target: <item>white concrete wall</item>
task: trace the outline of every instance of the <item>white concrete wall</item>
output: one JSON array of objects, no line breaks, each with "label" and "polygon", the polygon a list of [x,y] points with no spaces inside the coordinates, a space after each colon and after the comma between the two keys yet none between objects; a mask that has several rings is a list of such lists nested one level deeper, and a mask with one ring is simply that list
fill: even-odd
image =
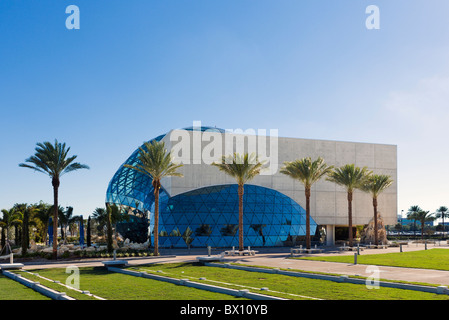
[{"label": "white concrete wall", "polygon": [[[257,177],[249,183],[274,189],[285,194],[293,199],[305,208],[305,201],[304,188],[301,183],[279,172],[284,162],[310,156],[314,159],[320,156],[324,158],[327,164],[337,166],[353,163],[360,167],[366,166],[375,173],[390,175],[394,181],[393,185],[381,194],[379,198],[379,211],[386,224],[395,224],[397,213],[397,146],[390,145],[290,138],[280,138],[276,141],[271,141],[272,153],[270,157],[270,143],[268,143],[264,151],[277,173],[273,174],[266,173]],[[172,130],[163,140],[169,150],[179,151],[173,155],[176,162],[183,162],[184,166],[179,170],[184,174],[184,178],[167,178],[162,181],[163,185],[172,196],[205,186],[230,183],[235,183],[234,179],[221,172],[215,167],[208,164],[211,160],[201,155],[198,151],[198,142],[201,137],[198,132],[178,130]],[[311,200],[311,215],[318,224],[329,225],[347,225],[347,195],[345,189],[323,179],[313,186]],[[356,190],[353,201],[353,225],[360,225],[367,224],[373,215],[372,199],[370,195]],[[219,160],[221,154],[228,155],[226,148],[230,143],[230,139],[241,135],[214,133],[209,136],[222,141],[221,153],[218,151],[214,160]],[[190,141],[184,149],[180,150],[180,140],[170,141],[170,137],[179,136]],[[208,135],[206,141],[202,141],[201,151],[209,150],[212,146]],[[221,144],[214,142],[217,148]],[[262,144],[256,141],[257,146]]]}]

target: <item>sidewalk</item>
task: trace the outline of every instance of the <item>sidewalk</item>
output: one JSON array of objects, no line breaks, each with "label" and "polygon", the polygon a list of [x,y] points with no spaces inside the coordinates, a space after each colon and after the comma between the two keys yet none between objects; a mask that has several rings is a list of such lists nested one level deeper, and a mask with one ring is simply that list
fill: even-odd
[{"label": "sidewalk", "polygon": [[[236,257],[226,258],[226,261],[256,266],[261,266],[287,268],[313,272],[319,272],[353,276],[359,276],[368,277],[373,275],[373,271],[368,269],[369,265],[340,263],[294,259],[290,259],[290,254],[281,253],[277,254],[260,254],[255,257]],[[396,281],[419,282],[432,284],[449,286],[449,271],[397,267],[377,266],[380,273],[380,278],[383,279]],[[393,247],[385,249],[366,249],[360,252],[362,255],[400,252],[400,247]],[[302,256],[319,256],[342,255],[349,255],[353,256],[356,251],[348,251],[340,252],[334,249],[323,253]],[[424,244],[411,244],[407,246],[403,246],[403,252],[425,250]],[[449,249],[448,244],[435,245],[427,245],[428,250],[434,248]]]}]

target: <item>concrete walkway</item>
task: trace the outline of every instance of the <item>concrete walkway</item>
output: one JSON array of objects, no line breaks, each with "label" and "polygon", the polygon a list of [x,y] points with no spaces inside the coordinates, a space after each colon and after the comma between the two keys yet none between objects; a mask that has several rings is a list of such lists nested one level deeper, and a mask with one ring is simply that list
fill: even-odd
[{"label": "concrete walkway", "polygon": [[[289,248],[272,248],[260,250],[256,256],[236,256],[224,258],[223,262],[234,262],[248,265],[287,268],[315,272],[320,272],[344,275],[354,275],[367,277],[373,275],[366,265],[303,260],[294,259],[290,259],[290,253]],[[380,278],[390,280],[427,283],[432,284],[449,286],[449,271],[379,266]],[[162,255],[159,257],[135,258],[123,259],[128,261],[130,266],[157,263],[195,262],[197,256],[207,256],[207,249],[198,249],[190,251],[178,249],[161,250]],[[101,262],[107,259],[103,259],[87,260],[80,260],[34,263],[24,263],[26,270],[49,268],[64,268],[68,266],[88,267],[103,266]],[[366,249],[360,253],[363,255],[372,254],[378,254],[392,252],[399,252],[399,247],[394,248],[380,249]],[[348,251],[341,252],[334,248],[328,248],[324,253],[318,254],[313,254],[313,256],[346,255],[354,255],[354,251]],[[403,246],[403,252],[419,250],[425,250],[424,245],[411,244],[408,246]],[[429,250],[433,248],[442,248],[449,249],[449,245],[441,243],[441,245],[427,244]],[[212,255],[218,254],[221,250],[215,250]]]}]

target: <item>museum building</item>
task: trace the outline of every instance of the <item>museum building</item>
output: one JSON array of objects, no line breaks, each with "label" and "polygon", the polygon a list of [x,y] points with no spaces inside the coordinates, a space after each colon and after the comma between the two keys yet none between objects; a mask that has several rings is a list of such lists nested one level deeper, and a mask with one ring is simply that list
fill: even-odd
[{"label": "museum building", "polygon": [[[188,128],[172,130],[151,140],[163,141],[176,162],[184,165],[178,170],[184,177],[166,177],[161,180],[159,227],[159,246],[170,248],[203,247],[238,247],[238,198],[236,181],[210,164],[214,161],[220,161],[222,155],[228,155],[234,153],[255,152],[266,165],[266,170],[245,185],[243,200],[244,245],[253,247],[270,246],[292,246],[305,236],[305,197],[303,184],[279,172],[284,162],[307,157],[314,159],[321,156],[328,165],[340,166],[353,163],[360,167],[366,166],[375,173],[390,175],[394,181],[393,185],[380,195],[378,209],[385,225],[396,223],[397,207],[397,147],[393,145],[278,137],[276,132],[256,131],[227,130],[196,125]],[[154,215],[154,195],[151,178],[123,165],[135,165],[138,160],[138,154],[142,145],[121,165],[108,185],[106,197],[106,204],[114,204],[137,217],[130,222],[135,224],[142,223],[149,217],[148,227],[152,237]],[[311,236],[321,234],[325,239],[326,244],[331,245],[335,242],[336,228],[348,226],[347,194],[344,188],[323,179],[312,186],[311,205]],[[353,201],[353,225],[366,225],[373,217],[372,197],[368,194],[356,190]]]}]

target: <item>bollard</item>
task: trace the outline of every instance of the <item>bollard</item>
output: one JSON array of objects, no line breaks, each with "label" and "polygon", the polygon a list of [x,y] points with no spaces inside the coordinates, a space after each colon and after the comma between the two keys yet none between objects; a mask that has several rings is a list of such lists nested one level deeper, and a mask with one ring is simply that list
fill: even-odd
[{"label": "bollard", "polygon": [[114,250],[113,253],[113,259],[115,262],[116,258],[116,250]]},{"label": "bollard", "polygon": [[211,247],[209,246],[207,247],[208,251],[208,255],[210,258],[211,254]]},{"label": "bollard", "polygon": [[11,251],[10,256],[10,264],[13,264],[13,254]]},{"label": "bollard", "polygon": [[425,250],[427,250],[427,241],[425,241]]},{"label": "bollard", "polygon": [[354,253],[354,265],[357,265],[357,253]]},{"label": "bollard", "polygon": [[403,252],[402,248],[402,244],[400,244],[400,252]]}]

